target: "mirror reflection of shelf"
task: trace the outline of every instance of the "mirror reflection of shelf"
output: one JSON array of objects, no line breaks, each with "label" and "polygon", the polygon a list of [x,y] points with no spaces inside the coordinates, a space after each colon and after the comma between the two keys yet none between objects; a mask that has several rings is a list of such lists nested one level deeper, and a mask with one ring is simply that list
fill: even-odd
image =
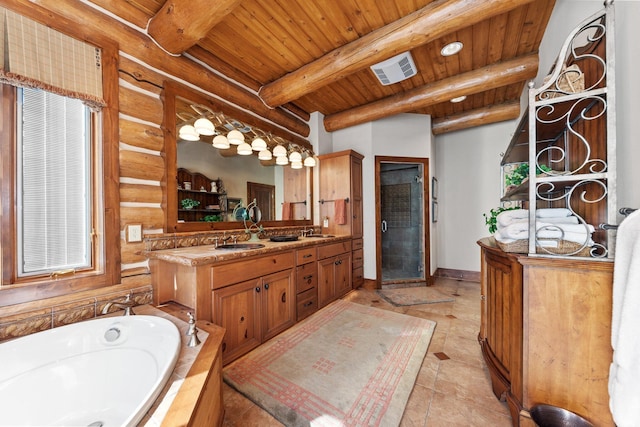
[{"label": "mirror reflection of shelf", "polygon": [[[211,187],[214,181],[216,189],[224,189],[222,180],[218,179],[214,180],[202,174],[196,172],[192,172],[183,168],[179,168],[177,172],[178,194],[178,219],[183,222],[212,222],[210,216],[220,214],[226,211],[226,194],[224,191],[214,192],[205,190]],[[186,199],[191,199],[200,203],[189,210],[182,207],[182,201]],[[190,189],[184,188],[186,183],[190,183]],[[216,221],[225,220],[221,215]]]}]

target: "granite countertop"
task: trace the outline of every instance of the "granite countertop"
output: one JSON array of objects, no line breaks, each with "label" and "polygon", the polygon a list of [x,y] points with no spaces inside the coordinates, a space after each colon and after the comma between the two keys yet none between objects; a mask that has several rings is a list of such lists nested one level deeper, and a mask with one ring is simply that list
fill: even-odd
[{"label": "granite countertop", "polygon": [[[196,266],[249,257],[264,255],[326,243],[335,243],[350,239],[351,235],[341,235],[343,236],[323,237],[301,237],[297,241],[279,242],[273,242],[268,239],[261,239],[259,243],[263,244],[264,248],[252,249],[223,249],[217,248],[213,245],[196,246],[143,252],[146,257],[189,266]],[[240,243],[255,243],[253,242],[241,241]]]}]

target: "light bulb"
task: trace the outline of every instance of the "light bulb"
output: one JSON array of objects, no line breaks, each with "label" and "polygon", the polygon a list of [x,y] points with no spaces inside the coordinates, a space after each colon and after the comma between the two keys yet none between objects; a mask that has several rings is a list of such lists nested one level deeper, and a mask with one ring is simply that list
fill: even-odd
[{"label": "light bulb", "polygon": [[200,135],[204,135],[209,136],[215,134],[215,128],[212,122],[206,118],[203,117],[196,120],[194,124],[195,129]]},{"label": "light bulb", "polygon": [[273,156],[278,157],[286,157],[287,155],[287,151],[284,146],[280,145],[277,145],[273,150]]},{"label": "light bulb", "polygon": [[316,165],[316,161],[314,157],[313,156],[309,156],[305,158],[303,164],[307,167],[315,167]]},{"label": "light bulb", "polygon": [[252,149],[259,152],[264,150],[267,148],[267,144],[262,138],[258,137],[257,137],[252,141],[251,145]]},{"label": "light bulb", "polygon": [[212,142],[213,147],[220,149],[228,149],[230,146],[229,142],[226,136],[222,135],[219,135],[215,136]]},{"label": "light bulb", "polygon": [[280,157],[276,157],[276,164],[279,165],[286,165],[288,164],[288,160],[286,156],[278,156]]},{"label": "light bulb", "polygon": [[251,145],[245,142],[244,142],[237,146],[237,153],[240,155],[250,155],[252,154],[252,150]]},{"label": "light bulb", "polygon": [[227,138],[230,144],[235,145],[239,145],[243,143],[245,138],[243,134],[239,131],[234,129],[235,130],[231,130],[227,135]]},{"label": "light bulb", "polygon": [[272,159],[272,153],[267,149],[266,149],[259,152],[258,155],[259,160],[265,160],[267,161]]},{"label": "light bulb", "polygon": [[185,125],[180,128],[179,133],[179,138],[183,140],[190,141],[197,141],[200,139],[198,134],[195,129],[194,126],[190,125]]},{"label": "light bulb", "polygon": [[294,169],[302,169],[303,165],[302,161],[292,161],[291,164],[291,168]]},{"label": "light bulb", "polygon": [[289,156],[289,161],[292,162],[300,162],[302,161],[302,157],[300,152],[296,151],[292,151]]}]

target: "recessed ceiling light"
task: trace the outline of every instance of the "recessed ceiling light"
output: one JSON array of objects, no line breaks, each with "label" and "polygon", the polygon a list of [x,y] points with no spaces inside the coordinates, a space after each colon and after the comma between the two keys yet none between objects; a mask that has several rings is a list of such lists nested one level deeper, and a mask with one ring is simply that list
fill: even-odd
[{"label": "recessed ceiling light", "polygon": [[462,96],[461,96],[451,99],[450,102],[454,103],[458,103],[463,101],[468,97],[464,95]]},{"label": "recessed ceiling light", "polygon": [[447,44],[441,50],[441,55],[444,56],[450,56],[456,54],[461,51],[463,47],[463,43],[462,43],[458,41]]}]

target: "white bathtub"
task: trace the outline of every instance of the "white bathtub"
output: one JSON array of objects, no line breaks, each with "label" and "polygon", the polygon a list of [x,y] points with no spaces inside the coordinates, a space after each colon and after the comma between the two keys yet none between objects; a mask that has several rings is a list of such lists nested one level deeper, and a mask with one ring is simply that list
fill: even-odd
[{"label": "white bathtub", "polygon": [[168,320],[154,316],[137,315],[102,318],[55,328],[0,344],[0,426],[133,426],[145,415],[171,374],[179,354],[180,334],[176,326]]}]

